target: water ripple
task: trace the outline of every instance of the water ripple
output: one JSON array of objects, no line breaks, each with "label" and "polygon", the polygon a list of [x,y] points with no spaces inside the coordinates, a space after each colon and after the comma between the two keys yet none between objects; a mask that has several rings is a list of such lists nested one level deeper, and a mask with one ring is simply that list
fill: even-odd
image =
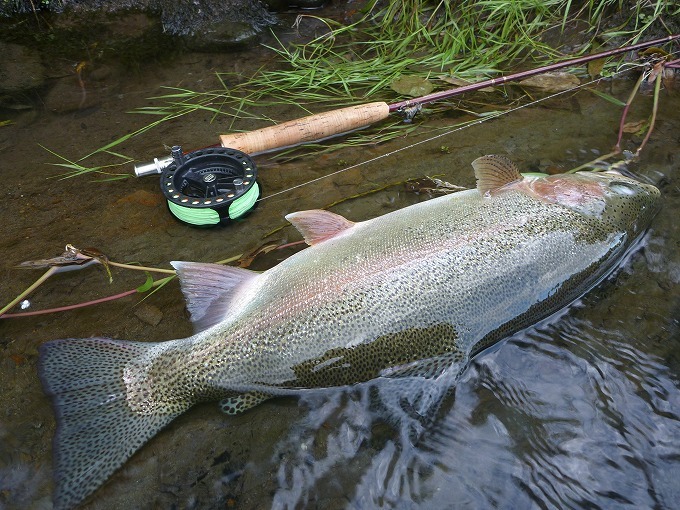
[{"label": "water ripple", "polygon": [[649,317],[645,305],[638,303],[619,312],[610,310],[607,299],[594,298],[560,319],[522,333],[479,355],[458,378],[458,370],[439,380],[379,380],[338,393],[304,396],[301,401],[309,407],[308,417],[283,440],[274,456],[279,470],[273,508],[317,507],[362,509],[375,508],[494,508],[498,509],[675,508],[680,495],[680,376],[673,341],[680,340],[680,326],[666,313],[663,320],[641,323],[640,317]]}]

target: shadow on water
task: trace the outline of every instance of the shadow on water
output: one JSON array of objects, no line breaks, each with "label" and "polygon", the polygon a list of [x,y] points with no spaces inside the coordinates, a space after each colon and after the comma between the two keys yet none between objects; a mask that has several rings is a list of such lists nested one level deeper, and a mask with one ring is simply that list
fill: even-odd
[{"label": "shadow on water", "polygon": [[[640,178],[661,184],[665,202],[642,249],[627,262],[625,268],[556,320],[521,333],[478,355],[458,379],[452,373],[434,381],[382,380],[343,390],[304,393],[299,399],[283,398],[266,403],[239,417],[226,417],[206,403],[185,414],[145,446],[90,499],[84,508],[492,508],[674,508],[680,495],[680,419],[680,290],[680,233],[675,212],[680,206],[679,167],[680,98],[676,92],[664,95],[657,129],[640,162],[630,168]],[[14,123],[0,128],[5,190],[0,205],[3,226],[0,301],[5,304],[39,276],[11,267],[22,261],[58,255],[66,243],[100,248],[114,260],[166,267],[169,260],[216,261],[257,247],[287,212],[324,206],[339,199],[407,178],[437,175],[454,184],[473,186],[470,162],[484,153],[508,154],[524,170],[560,165],[567,169],[608,151],[615,141],[620,111],[585,91],[503,117],[266,200],[249,218],[224,229],[196,230],[177,223],[168,214],[155,178],[99,183],[83,178],[67,181],[47,180],[56,173],[43,162],[55,162],[35,144],[40,143],[75,158],[141,126],[144,119],[125,114],[167,85],[216,89],[215,70],[250,71],[268,63],[269,56],[261,47],[234,53],[184,53],[172,65],[152,63],[132,76],[119,69],[98,86],[99,101],[86,110],[60,114],[35,109],[7,114]],[[37,345],[55,338],[99,336],[157,341],[191,334],[178,286],[174,283],[139,305],[130,299],[66,313],[0,322],[0,504],[10,508],[50,508],[52,412],[36,375]],[[265,195],[409,144],[450,123],[447,113],[427,118],[420,133],[379,146],[282,163],[263,157],[258,158]],[[101,271],[93,268],[56,277],[30,299],[35,309],[99,298],[141,285],[140,275],[114,270],[114,283],[109,285]],[[142,162],[164,153],[163,144],[197,147],[214,142],[224,127],[201,115],[179,119],[130,142],[128,152]],[[357,221],[423,200],[395,187],[338,205],[333,210]],[[626,98],[634,82],[622,78],[611,85],[614,96]],[[139,310],[146,306],[160,312],[160,321],[153,327]],[[652,99],[641,98],[632,115],[647,117]],[[299,239],[290,228],[273,236],[278,241]],[[244,120],[239,129],[255,127]]]}]

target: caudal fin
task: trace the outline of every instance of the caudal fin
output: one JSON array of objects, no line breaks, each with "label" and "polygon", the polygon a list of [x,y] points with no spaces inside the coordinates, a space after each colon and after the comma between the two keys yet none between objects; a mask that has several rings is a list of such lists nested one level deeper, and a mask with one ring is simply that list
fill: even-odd
[{"label": "caudal fin", "polygon": [[131,361],[138,361],[157,345],[152,343],[128,342],[102,338],[57,340],[45,343],[40,348],[40,375],[45,391],[52,399],[57,421],[57,427],[53,444],[55,478],[54,509],[72,508],[93,492],[141,446],[183,411],[175,408],[172,412],[142,414],[131,409],[128,405],[124,371]]}]

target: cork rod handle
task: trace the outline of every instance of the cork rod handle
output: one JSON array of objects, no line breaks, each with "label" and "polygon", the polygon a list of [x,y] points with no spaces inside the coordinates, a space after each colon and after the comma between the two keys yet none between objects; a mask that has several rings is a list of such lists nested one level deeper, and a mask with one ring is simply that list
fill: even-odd
[{"label": "cork rod handle", "polygon": [[307,142],[316,141],[359,128],[364,127],[388,117],[389,113],[389,106],[384,102],[376,102],[343,108],[309,116],[253,131],[247,132],[220,135],[221,146],[236,149],[249,154],[254,154]]}]

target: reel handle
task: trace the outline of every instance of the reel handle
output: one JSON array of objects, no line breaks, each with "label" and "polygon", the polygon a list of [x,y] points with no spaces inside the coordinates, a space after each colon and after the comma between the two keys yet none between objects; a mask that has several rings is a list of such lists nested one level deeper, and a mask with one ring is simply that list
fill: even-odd
[{"label": "reel handle", "polygon": [[[367,126],[388,117],[390,113],[390,106],[384,102],[374,102],[369,104],[356,105],[309,116],[260,129],[254,131],[220,135],[220,140],[222,147],[234,149],[251,155],[291,146],[306,142],[322,140],[333,136]],[[160,159],[156,157],[152,162],[136,164],[134,168],[137,177],[161,173],[173,163],[173,156],[168,156]]]},{"label": "reel handle", "polygon": [[254,154],[295,145],[306,142],[322,140],[343,133],[367,126],[388,117],[390,112],[388,104],[384,102],[373,102],[320,113],[260,129],[248,132],[220,135],[221,145],[250,154]]},{"label": "reel handle", "polygon": [[153,162],[147,163],[139,163],[134,165],[134,172],[137,177],[141,177],[149,175],[158,174],[162,173],[163,170],[173,163],[173,157],[171,156],[161,158],[154,158]]}]

